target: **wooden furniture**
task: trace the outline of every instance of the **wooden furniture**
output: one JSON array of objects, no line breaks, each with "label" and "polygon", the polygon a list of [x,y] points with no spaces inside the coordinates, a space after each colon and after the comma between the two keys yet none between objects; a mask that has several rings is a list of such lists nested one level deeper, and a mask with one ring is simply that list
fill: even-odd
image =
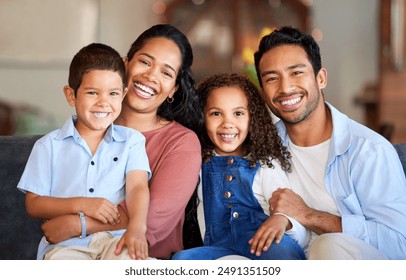
[{"label": "wooden furniture", "polygon": [[12,135],[15,131],[16,127],[13,107],[9,104],[5,102],[0,101],[0,135]]},{"label": "wooden furniture", "polygon": [[377,88],[376,103],[376,120],[379,127],[386,126],[393,126],[393,134],[391,138],[391,142],[396,143],[402,143],[406,142],[406,66],[405,62],[406,46],[405,40],[406,38],[406,0],[381,0],[380,15],[380,40],[381,44],[380,49],[380,74]]},{"label": "wooden furniture", "polygon": [[245,66],[242,55],[244,48],[256,50],[259,42],[261,33],[264,28],[273,28],[278,26],[287,25],[295,26],[305,31],[309,31],[310,7],[300,0],[269,1],[265,0],[207,0],[203,1],[175,0],[168,3],[166,11],[161,18],[161,23],[170,23],[176,26],[187,35],[193,48],[194,55],[193,72],[197,81],[208,75],[221,72],[239,72]]}]

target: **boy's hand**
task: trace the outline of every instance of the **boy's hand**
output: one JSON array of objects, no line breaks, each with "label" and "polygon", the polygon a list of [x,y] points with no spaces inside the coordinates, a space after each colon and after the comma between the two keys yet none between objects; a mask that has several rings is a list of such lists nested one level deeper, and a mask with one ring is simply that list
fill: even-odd
[{"label": "boy's hand", "polygon": [[128,253],[131,259],[142,260],[148,258],[148,243],[145,235],[145,231],[139,230],[131,230],[129,227],[119,241],[116,248],[115,253],[117,256],[121,253],[123,248],[126,246],[128,250]]},{"label": "boy's hand", "polygon": [[117,206],[108,200],[103,198],[88,198],[90,201],[83,206],[83,211],[86,215],[91,217],[105,224],[109,223],[112,225],[119,223],[120,215]]},{"label": "boy's hand", "polygon": [[286,229],[290,222],[287,218],[281,215],[275,215],[269,217],[259,228],[252,239],[249,240],[249,244],[251,245],[251,254],[256,254],[256,256],[260,256],[263,251],[267,251],[270,247],[274,240],[276,244],[280,242]]}]

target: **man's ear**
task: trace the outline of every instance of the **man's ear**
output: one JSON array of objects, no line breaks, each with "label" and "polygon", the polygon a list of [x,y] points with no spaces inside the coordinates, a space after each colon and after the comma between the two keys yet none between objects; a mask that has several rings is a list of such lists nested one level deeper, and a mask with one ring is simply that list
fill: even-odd
[{"label": "man's ear", "polygon": [[325,68],[321,68],[318,73],[316,78],[320,89],[324,89],[327,85],[327,70]]},{"label": "man's ear", "polygon": [[63,89],[65,97],[67,101],[71,107],[75,107],[75,100],[76,102],[74,90],[69,86],[67,85],[65,85]]}]

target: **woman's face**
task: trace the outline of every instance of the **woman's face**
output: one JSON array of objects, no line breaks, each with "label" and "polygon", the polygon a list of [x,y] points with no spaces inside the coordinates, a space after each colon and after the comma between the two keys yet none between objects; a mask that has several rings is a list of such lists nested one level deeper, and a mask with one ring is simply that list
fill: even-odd
[{"label": "woman's face", "polygon": [[178,88],[176,81],[177,76],[181,66],[181,54],[179,48],[173,41],[163,37],[156,37],[148,40],[140,50],[136,52],[130,61],[126,61],[126,69],[128,76],[128,92],[124,102],[125,102],[134,110],[147,113],[156,113],[159,106],[169,98],[176,97],[174,94]]}]

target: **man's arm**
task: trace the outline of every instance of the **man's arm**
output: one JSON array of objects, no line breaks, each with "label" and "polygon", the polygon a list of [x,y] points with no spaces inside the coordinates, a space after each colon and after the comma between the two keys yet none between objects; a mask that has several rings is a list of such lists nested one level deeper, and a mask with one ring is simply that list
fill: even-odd
[{"label": "man's arm", "polygon": [[316,210],[309,207],[298,194],[287,188],[279,189],[273,193],[271,198],[269,200],[271,214],[274,213],[283,213],[295,219],[305,227],[318,234],[337,232],[342,232],[341,217],[325,212]]}]

